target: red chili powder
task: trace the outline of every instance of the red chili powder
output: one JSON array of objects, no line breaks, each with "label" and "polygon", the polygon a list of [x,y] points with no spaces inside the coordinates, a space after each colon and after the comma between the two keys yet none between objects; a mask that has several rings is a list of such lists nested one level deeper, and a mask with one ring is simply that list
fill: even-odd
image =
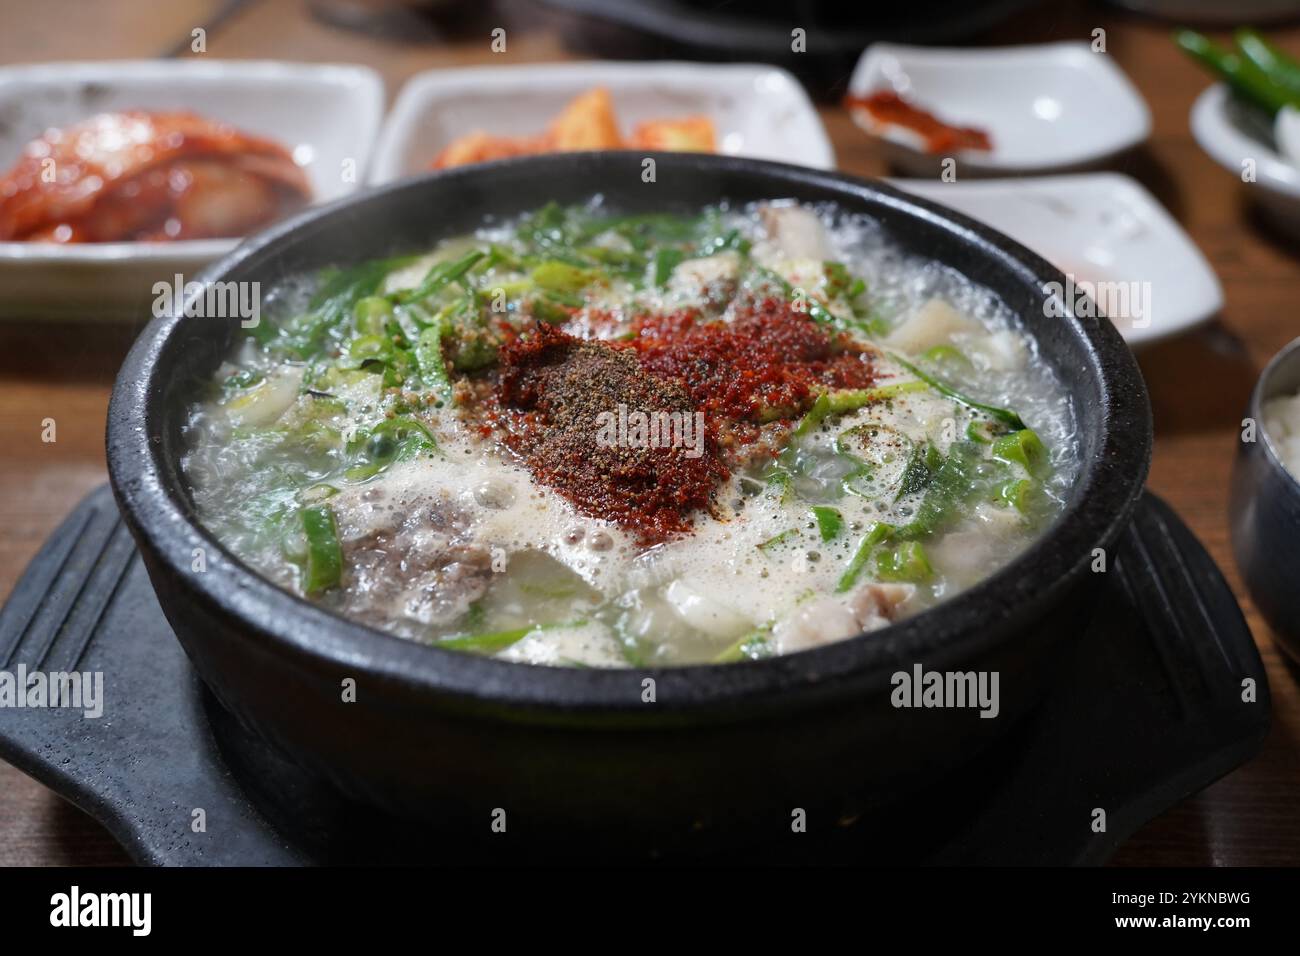
[{"label": "red chili powder", "polygon": [[683,382],[695,403],[707,416],[755,423],[796,417],[805,411],[820,390],[870,387],[875,377],[871,356],[854,346],[846,335],[831,332],[781,298],[766,298],[740,310],[730,322],[703,321],[697,311],[688,310],[640,319],[634,324],[635,336],[627,345],[638,352],[643,366],[656,374]]},{"label": "red chili powder", "polygon": [[[722,444],[735,448],[759,437],[761,423],[798,418],[824,389],[869,388],[876,378],[871,353],[855,345],[847,335],[830,331],[780,298],[767,298],[741,309],[730,321],[708,320],[692,309],[635,320],[633,339],[616,343],[578,338],[542,322],[501,347],[500,376],[487,419],[538,480],[560,492],[583,513],[634,529],[644,544],[690,530],[692,512],[711,509],[715,486],[728,476]],[[615,447],[601,441],[602,414],[617,415],[621,406],[629,411],[704,414],[703,455],[689,458],[685,447]]]},{"label": "red chili powder", "polygon": [[706,421],[700,445],[640,445],[608,440],[608,415],[618,417],[620,411],[685,415],[696,421],[691,396],[681,384],[643,368],[634,353],[605,342],[576,338],[546,324],[537,324],[525,335],[504,345],[499,353],[501,374],[495,397],[500,413],[494,418],[507,446],[524,460],[537,480],[560,492],[584,514],[613,521],[636,532],[641,544],[653,543],[690,530],[692,513],[711,508],[714,488],[729,475],[720,459],[716,437]]}]

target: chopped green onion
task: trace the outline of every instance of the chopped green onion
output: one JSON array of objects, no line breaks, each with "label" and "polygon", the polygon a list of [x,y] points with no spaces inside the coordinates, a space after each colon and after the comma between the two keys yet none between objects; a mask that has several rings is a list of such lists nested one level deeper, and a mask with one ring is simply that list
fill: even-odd
[{"label": "chopped green onion", "polygon": [[847,568],[837,583],[836,592],[841,593],[851,590],[864,568],[873,549],[891,535],[894,530],[893,526],[883,522],[874,522],[861,540]]},{"label": "chopped green onion", "polygon": [[879,386],[868,389],[842,390],[827,393],[829,400],[829,412],[835,414],[843,414],[874,403],[892,400],[900,395],[925,390],[929,385],[923,381],[906,381]]},{"label": "chopped green onion", "polygon": [[509,647],[534,632],[564,627],[579,627],[587,622],[581,619],[544,625],[534,625],[494,632],[458,636],[441,639],[434,642],[434,646],[447,649],[494,654]]},{"label": "chopped green onion", "polygon": [[763,658],[772,655],[772,650],[769,640],[770,627],[762,627],[749,632],[742,636],[721,652],[713,659],[712,663],[732,663],[744,660],[751,660]]},{"label": "chopped green onion", "polygon": [[998,490],[998,497],[1000,501],[1014,508],[1023,514],[1028,512],[1034,487],[1034,483],[1028,479],[1020,479],[1007,482]]},{"label": "chopped green onion", "polygon": [[340,581],[343,561],[341,547],[338,540],[336,520],[332,509],[326,504],[302,509],[300,514],[307,545],[305,575],[303,585],[307,594],[314,595],[337,585]]},{"label": "chopped green onion", "polygon": [[792,536],[798,534],[798,529],[792,528],[784,531],[762,542],[758,545],[758,549],[766,553],[788,539]]},{"label": "chopped green onion", "polygon": [[548,260],[537,265],[531,272],[531,278],[537,286],[554,294],[573,294],[580,291],[600,276],[596,270],[582,268],[559,260]]},{"label": "chopped green onion", "polygon": [[952,345],[942,344],[933,347],[921,354],[926,360],[937,364],[946,363],[959,364],[969,366],[971,362],[964,353]]},{"label": "chopped green onion", "polygon": [[834,539],[840,532],[843,522],[842,516],[838,510],[828,506],[813,506],[811,510],[816,520],[821,538],[825,542]]},{"label": "chopped green onion", "polygon": [[414,350],[415,359],[425,386],[433,391],[442,402],[449,400],[451,393],[451,383],[442,351],[442,339],[444,331],[443,319],[438,319],[421,331]]},{"label": "chopped green onion", "polygon": [[968,424],[966,431],[967,439],[982,444],[990,444],[1003,433],[1001,428],[991,421],[980,419],[972,419]]},{"label": "chopped green onion", "polygon": [[481,250],[474,250],[457,260],[440,262],[432,266],[420,284],[414,288],[397,293],[394,298],[399,302],[423,301],[438,293],[451,283],[461,278],[477,263],[488,254]]},{"label": "chopped green onion", "polygon": [[810,409],[797,424],[792,433],[794,437],[801,437],[816,429],[821,422],[831,410],[831,401],[827,392],[823,392],[818,395]]},{"label": "chopped green onion", "polygon": [[358,300],[353,309],[354,323],[358,332],[364,335],[383,335],[385,324],[393,316],[394,312],[392,303],[386,298],[379,296],[367,296]]},{"label": "chopped green onion", "polygon": [[901,357],[891,354],[890,358],[899,364],[939,393],[963,405],[983,412],[1015,429],[1021,429],[1025,427],[1023,420],[1014,411],[976,401],[925,372]]},{"label": "chopped green onion", "polygon": [[654,261],[654,285],[659,288],[664,287],[668,282],[675,268],[685,259],[685,255],[681,250],[670,247],[658,249]]}]

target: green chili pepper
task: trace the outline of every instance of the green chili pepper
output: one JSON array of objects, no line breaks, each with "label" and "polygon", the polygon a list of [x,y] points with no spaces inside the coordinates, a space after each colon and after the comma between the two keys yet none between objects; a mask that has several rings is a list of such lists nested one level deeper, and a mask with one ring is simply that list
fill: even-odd
[{"label": "green chili pepper", "polygon": [[570,315],[561,303],[556,301],[554,297],[543,295],[538,295],[530,299],[529,304],[530,311],[534,318],[552,325],[562,324],[568,321]]},{"label": "green chili pepper", "polygon": [[442,339],[444,331],[443,319],[438,319],[421,331],[414,350],[415,359],[425,386],[433,391],[443,403],[451,398],[451,383],[442,351]]},{"label": "green chili pepper", "polygon": [[1023,514],[1029,511],[1031,498],[1035,485],[1028,479],[1018,479],[1007,482],[998,489],[998,499],[1004,503],[1014,508]]},{"label": "green chili pepper", "polygon": [[581,268],[558,260],[548,260],[537,265],[531,272],[531,278],[537,286],[553,293],[572,294],[580,291],[599,277],[599,273],[594,270]]},{"label": "green chili pepper", "polygon": [[336,522],[333,509],[326,505],[319,505],[300,510],[301,521],[307,544],[304,590],[311,596],[338,585],[340,580],[343,562],[341,547],[338,539]]},{"label": "green chili pepper", "polygon": [[1036,476],[1040,474],[1048,462],[1047,452],[1038,436],[1031,429],[1025,428],[999,438],[993,442],[992,451],[993,457],[1005,461],[1017,463],[1024,467],[1029,474]]},{"label": "green chili pepper", "polygon": [[991,421],[980,419],[972,419],[968,424],[966,431],[967,438],[981,444],[991,444],[1003,431],[997,424]]},{"label": "green chili pepper", "polygon": [[920,542],[912,540],[901,542],[891,548],[882,551],[877,555],[875,564],[877,575],[883,581],[907,582],[916,583],[926,580],[932,576],[933,572],[923,548]]},{"label": "green chili pepper", "polygon": [[379,296],[368,296],[358,300],[353,309],[354,323],[359,334],[376,336],[384,334],[386,322],[393,317],[394,312],[392,303],[386,298]]}]

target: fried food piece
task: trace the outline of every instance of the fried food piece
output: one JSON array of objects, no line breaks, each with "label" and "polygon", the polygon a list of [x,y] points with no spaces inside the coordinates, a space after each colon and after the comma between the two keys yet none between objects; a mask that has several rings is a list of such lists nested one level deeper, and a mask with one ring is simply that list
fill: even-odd
[{"label": "fried food piece", "polygon": [[127,111],[97,115],[67,128],[50,130],[26,146],[16,165],[0,179],[0,240],[74,242],[149,241],[239,236],[276,219],[311,200],[311,190],[306,175],[283,146],[188,112],[162,113]]},{"label": "fried food piece", "polygon": [[623,146],[609,91],[602,87],[596,87],[580,95],[569,103],[550,125],[545,136],[549,149],[557,151],[616,149]]},{"label": "fried food piece", "polygon": [[478,130],[457,138],[434,157],[431,168],[438,169],[517,156],[553,152],[631,148],[678,151],[716,152],[716,132],[712,121],[705,115],[675,119],[647,121],[638,125],[629,140],[622,138],[609,89],[596,87],[581,94],[569,102],[542,134],[533,136],[499,136]]},{"label": "fried food piece", "polygon": [[637,125],[628,141],[630,147],[656,150],[694,152],[716,152],[716,132],[712,121],[707,116],[699,115],[684,118],[647,121]]},{"label": "fried food piece", "polygon": [[480,130],[458,138],[446,147],[436,156],[431,168],[439,169],[539,153],[549,151],[543,137],[516,137],[494,136]]}]

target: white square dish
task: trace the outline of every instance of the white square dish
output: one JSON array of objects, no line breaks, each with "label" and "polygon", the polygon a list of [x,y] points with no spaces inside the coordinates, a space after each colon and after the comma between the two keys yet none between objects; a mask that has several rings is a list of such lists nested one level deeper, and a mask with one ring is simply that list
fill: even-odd
[{"label": "white square dish", "polygon": [[[1206,89],[1195,101],[1190,117],[1190,125],[1194,137],[1202,149],[1237,180],[1244,183],[1262,211],[1278,228],[1293,236],[1300,236],[1300,170],[1280,153],[1272,131],[1252,110],[1235,102],[1225,84],[1217,84]],[[1248,169],[1253,172],[1253,178],[1248,180],[1245,175]]]},{"label": "white square dish", "polygon": [[[180,61],[122,61],[44,64],[0,69],[0,172],[9,170],[25,145],[51,127],[65,126],[100,112],[130,109],[192,111],[283,144],[310,178],[314,203],[334,200],[358,188],[364,176],[383,109],[383,83],[372,69],[349,65],[310,65],[197,59]],[[146,315],[152,284],[182,274],[187,282],[198,269],[236,246],[239,238],[161,242],[82,243],[0,242],[0,319],[47,317],[113,319]]]},{"label": "white square dish", "polygon": [[565,64],[432,70],[416,75],[403,87],[383,127],[371,168],[370,183],[378,184],[427,171],[436,155],[455,138],[479,129],[494,135],[536,134],[577,95],[596,86],[608,88],[623,133],[641,121],[705,114],[716,126],[719,152],[775,160],[821,168],[832,168],[835,161],[831,146],[815,109],[800,84],[786,70],[764,65],[712,65],[670,62],[638,63],[585,62]]},{"label": "white square dish", "polygon": [[[867,49],[851,77],[849,93],[857,97],[880,90],[892,90],[917,107],[951,124],[981,128],[990,134],[991,151],[964,150],[957,155],[959,174],[1006,175],[1089,168],[1146,140],[1151,130],[1150,110],[1134,86],[1108,55],[1094,52],[1086,42],[1059,43],[980,49],[944,49],[877,43]],[[939,170],[942,157],[924,151],[919,136],[898,126],[875,123],[863,109],[850,109],[855,122],[884,145],[888,159],[913,175],[929,175]]]},{"label": "white square dish", "polygon": [[1132,347],[1144,345],[1185,331],[1217,314],[1223,306],[1223,290],[1211,266],[1180,226],[1146,189],[1129,177],[1112,173],[948,183],[934,180],[891,179],[899,188],[971,216],[1010,236],[1057,266],[1085,292],[1102,282],[1123,293],[1132,307],[1128,316],[1116,315],[1111,319]]}]

